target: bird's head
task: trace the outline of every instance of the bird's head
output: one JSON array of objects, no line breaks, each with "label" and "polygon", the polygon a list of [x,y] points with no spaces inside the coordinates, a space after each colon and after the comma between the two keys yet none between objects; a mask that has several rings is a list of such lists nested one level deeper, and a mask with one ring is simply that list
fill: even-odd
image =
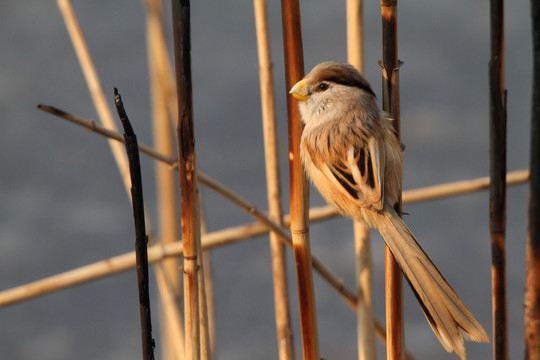
[{"label": "bird's head", "polygon": [[291,88],[290,94],[298,101],[303,120],[306,124],[312,120],[322,120],[321,115],[326,119],[331,118],[352,110],[351,107],[371,108],[376,105],[375,100],[375,94],[366,79],[350,64],[338,62],[324,62],[313,68],[313,70]]}]

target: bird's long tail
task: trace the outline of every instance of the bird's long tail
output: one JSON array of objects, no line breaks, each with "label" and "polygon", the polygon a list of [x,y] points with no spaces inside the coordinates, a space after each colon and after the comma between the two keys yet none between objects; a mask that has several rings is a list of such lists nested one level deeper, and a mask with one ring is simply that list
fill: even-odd
[{"label": "bird's long tail", "polygon": [[374,222],[396,260],[400,266],[412,289],[421,305],[425,315],[434,332],[447,352],[455,351],[462,360],[467,358],[460,327],[468,339],[480,342],[490,342],[485,331],[448,283],[420,246],[409,229],[392,208],[386,204],[384,211],[374,214]]}]

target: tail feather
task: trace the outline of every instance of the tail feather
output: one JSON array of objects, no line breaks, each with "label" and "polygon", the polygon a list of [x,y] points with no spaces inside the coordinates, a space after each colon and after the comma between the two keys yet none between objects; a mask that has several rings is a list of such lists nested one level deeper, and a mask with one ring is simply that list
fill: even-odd
[{"label": "tail feather", "polygon": [[463,360],[467,358],[460,328],[470,340],[482,342],[490,342],[485,331],[464,304],[420,246],[408,228],[391,207],[386,205],[384,211],[374,214],[376,218],[374,222],[390,250],[396,259],[418,300],[431,327],[446,351],[454,351]]}]

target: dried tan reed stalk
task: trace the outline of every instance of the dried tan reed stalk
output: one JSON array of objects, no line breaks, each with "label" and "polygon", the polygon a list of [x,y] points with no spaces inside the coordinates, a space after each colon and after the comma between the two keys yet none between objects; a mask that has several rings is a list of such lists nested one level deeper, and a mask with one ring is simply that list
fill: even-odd
[{"label": "dried tan reed stalk", "polygon": [[348,62],[357,68],[362,73],[364,73],[364,54],[363,19],[363,0],[347,0],[346,10],[347,24],[347,46]]},{"label": "dried tan reed stalk", "polygon": [[[161,319],[162,323],[162,329],[166,329],[162,334],[162,342],[167,341],[167,346],[162,348],[162,356],[167,359],[183,359],[184,349],[184,338],[183,321],[181,313],[179,310],[178,295],[174,290],[174,286],[168,277],[168,273],[163,265],[163,260],[158,260],[154,266],[154,271],[156,278],[157,286],[160,296],[159,298],[161,306],[162,315]],[[178,257],[169,257],[166,259],[173,259]],[[181,354],[179,358],[176,354]],[[167,309],[165,313],[164,309]]]},{"label": "dried tan reed stalk", "polygon": [[[409,190],[403,192],[403,203],[413,203],[432,200],[475,192],[488,189],[489,187],[489,177],[481,177],[473,179],[451,182],[443,184],[425,187]],[[506,180],[507,185],[516,185],[526,183],[529,179],[529,170],[523,169],[525,170],[518,170],[507,173]]]},{"label": "dried tan reed stalk", "polygon": [[[198,289],[199,322],[200,342],[200,360],[211,360],[213,353],[211,347],[210,330],[207,306],[207,294],[205,281],[207,277],[206,272],[207,267],[204,261],[202,244],[199,244],[197,251],[197,263],[198,269],[197,273]],[[200,233],[201,238],[206,232],[206,224],[202,217],[203,215],[200,207],[201,201],[196,202],[197,207],[196,211],[199,213]],[[200,200],[200,195],[197,188],[197,199]]]},{"label": "dried tan reed stalk", "polygon": [[[167,99],[168,89],[160,78],[165,69],[170,68],[167,49],[159,45],[164,43],[162,4],[160,0],[145,0],[147,41],[147,52],[148,56],[154,142],[156,151],[168,157],[172,157],[174,152],[173,132],[171,126],[172,120],[169,116]],[[181,295],[181,280],[179,266],[179,259],[175,257],[164,260],[159,269],[163,273],[159,276],[167,278],[167,282],[161,281],[158,287],[162,305],[161,312],[161,321],[164,325],[162,335],[164,341],[161,341],[164,358],[171,360],[183,360],[184,352],[183,337],[179,338],[178,328],[181,328],[181,323],[176,325],[173,321],[181,321],[178,311]],[[179,238],[177,219],[178,210],[177,191],[177,182],[174,171],[166,164],[162,162],[155,162],[157,207],[158,215],[159,241],[165,243],[172,243]]]},{"label": "dried tan reed stalk", "polygon": [[[265,0],[254,0],[254,9],[258,51],[261,100],[265,157],[268,204],[269,208],[269,218],[283,226],[283,215],[281,199],[280,179],[274,93],[273,75]],[[286,272],[285,246],[276,232],[270,232],[270,242],[272,262],[276,326],[279,360],[294,360],[294,350],[288,298],[288,290]]]},{"label": "dried tan reed stalk", "polygon": [[376,322],[374,314],[374,309],[372,289],[372,271],[371,248],[369,230],[365,224],[354,221],[354,228],[356,264],[357,288],[357,294],[358,302],[357,307],[358,359],[363,360],[376,360],[375,343],[375,332]]},{"label": "dried tan reed stalk", "polygon": [[[120,255],[75,269],[16,287],[0,292],[0,307],[7,306],[19,302],[27,300],[69,287],[73,286],[132,269],[135,267],[135,255],[133,251],[125,254]],[[255,223],[242,226],[235,227],[207,234],[202,237],[203,243],[203,248],[209,248],[217,246],[225,245],[248,239],[267,232],[267,228],[263,228],[259,223]],[[149,263],[154,263],[159,262],[166,258],[173,257],[179,257],[182,253],[182,242],[176,242],[167,245],[157,244],[148,248],[148,257]]]},{"label": "dried tan reed stalk", "polygon": [[[71,0],[57,0],[58,6],[62,14],[69,34],[78,58],[97,112],[102,124],[109,129],[118,132],[118,128],[114,120],[111,109],[108,105],[98,76],[76,16],[71,5]],[[128,161],[124,149],[120,143],[109,140],[109,145],[115,159],[127,193],[131,196],[129,189],[130,187]]]},{"label": "dried tan reed stalk", "polygon": [[[372,283],[372,271],[371,250],[369,230],[365,224],[357,221],[353,221],[354,225],[355,258],[356,262],[357,290],[358,303],[357,308],[357,326],[358,360],[376,360],[375,345],[375,321],[373,304]],[[363,0],[347,0],[347,40],[348,62],[355,67],[362,73],[364,72],[363,33]]]}]

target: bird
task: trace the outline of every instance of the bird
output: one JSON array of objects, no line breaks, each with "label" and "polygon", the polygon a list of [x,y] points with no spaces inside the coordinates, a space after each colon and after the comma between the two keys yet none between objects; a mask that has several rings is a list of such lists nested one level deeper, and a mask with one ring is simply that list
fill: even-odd
[{"label": "bird", "polygon": [[489,342],[489,338],[484,329],[478,322],[427,255],[402,219],[396,205],[400,199],[403,164],[402,146],[396,134],[391,116],[378,108],[375,94],[369,83],[352,65],[342,62],[327,61],[316,66],[290,89],[290,93],[297,101],[303,127],[300,145],[301,161],[308,177],[326,201],[344,215],[378,230],[400,267],[418,301],[433,331],[444,348],[448,353],[453,351],[463,360],[467,359],[463,338],[478,342]]}]

